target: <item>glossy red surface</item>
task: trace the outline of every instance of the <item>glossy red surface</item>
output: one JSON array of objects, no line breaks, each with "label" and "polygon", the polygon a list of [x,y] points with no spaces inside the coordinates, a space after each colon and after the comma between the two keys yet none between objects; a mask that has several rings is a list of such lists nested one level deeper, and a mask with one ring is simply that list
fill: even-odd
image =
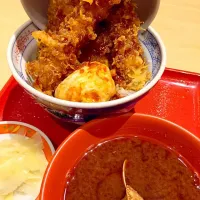
[{"label": "glossy red surface", "polygon": [[[162,78],[157,84],[144,98],[139,101],[135,107],[135,112],[148,114],[160,117],[176,123],[182,126],[200,137],[200,75],[186,72],[167,69]],[[79,126],[75,125],[62,123],[53,118],[37,104],[33,100],[16,82],[12,76],[0,93],[0,120],[12,120],[25,122],[33,125],[45,132],[52,141],[56,147],[74,130]]]},{"label": "glossy red surface", "polygon": [[[167,69],[161,79],[153,89],[142,99],[138,102],[133,112],[154,115],[171,121],[185,128],[193,133],[200,138],[200,75],[176,70]],[[18,84],[12,76],[0,93],[0,120],[12,120],[25,122],[34,125],[46,133],[56,147],[73,131],[78,127],[77,125],[62,123],[51,116],[38,105]],[[76,141],[81,144],[80,139]],[[192,158],[196,158],[194,154]],[[114,129],[117,128],[115,125]]]}]

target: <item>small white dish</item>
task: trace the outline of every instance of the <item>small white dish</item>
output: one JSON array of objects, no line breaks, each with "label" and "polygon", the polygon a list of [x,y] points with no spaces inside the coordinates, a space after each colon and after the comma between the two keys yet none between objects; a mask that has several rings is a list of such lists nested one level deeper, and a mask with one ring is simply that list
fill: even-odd
[{"label": "small white dish", "polygon": [[[21,122],[13,121],[1,121],[0,124],[0,142],[2,142],[4,140],[9,140],[13,137],[12,136],[17,134],[22,135],[25,137],[31,137],[36,133],[40,135],[42,140],[43,146],[43,150],[45,155],[48,162],[50,161],[55,151],[55,149],[49,138],[43,132],[37,128],[29,124]],[[35,199],[33,196],[29,195],[16,194],[15,196],[14,194],[13,200],[35,200]],[[38,200],[38,198],[36,199],[37,200]]]}]

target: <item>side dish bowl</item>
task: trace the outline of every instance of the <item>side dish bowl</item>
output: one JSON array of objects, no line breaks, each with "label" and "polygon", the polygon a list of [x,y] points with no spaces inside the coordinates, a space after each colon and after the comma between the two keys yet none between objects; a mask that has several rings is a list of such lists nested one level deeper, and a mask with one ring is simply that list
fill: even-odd
[{"label": "side dish bowl", "polygon": [[[46,171],[43,181],[40,198],[41,200],[58,199],[63,199],[64,191],[66,184],[66,174],[75,166],[77,162],[91,146],[95,146],[100,143],[118,137],[134,136],[143,137],[151,141],[156,141],[162,145],[171,149],[176,152],[185,159],[198,175],[200,172],[200,139],[185,129],[169,121],[148,115],[140,114],[133,114],[129,113],[120,116],[103,118],[94,120],[86,124],[72,133],[60,146],[57,150],[53,158]],[[56,183],[57,187],[54,187]]]},{"label": "side dish bowl", "polygon": [[[35,127],[29,124],[21,122],[13,121],[1,121],[0,124],[0,141],[7,141],[11,140],[11,142],[13,142],[13,137],[16,136],[24,136],[24,138],[34,138],[34,137],[38,139],[39,134],[41,138],[42,148],[43,151],[47,161],[50,162],[55,151],[55,149],[49,138],[42,131]],[[27,200],[28,199],[35,199],[35,194],[34,193],[28,194],[25,192],[21,194],[20,194],[15,191],[15,193],[13,193],[13,199]],[[5,158],[2,158],[1,162],[2,166],[2,169],[5,164],[6,163]],[[7,156],[11,154],[6,153],[5,149],[1,146],[1,150]],[[11,149],[14,147],[16,146],[20,147],[15,143],[11,143],[14,144],[10,150],[11,153],[15,150]],[[17,149],[18,151],[18,156],[23,155],[21,149]],[[16,178],[15,173],[19,173],[19,169],[18,171],[14,171],[11,172],[14,178],[15,176]],[[12,161],[11,165],[17,165],[16,168],[20,166],[19,165]],[[26,144],[21,143],[24,148],[25,149]],[[8,164],[6,168],[10,169],[10,165]],[[16,159],[16,155],[15,154],[11,155]],[[34,186],[34,184],[30,183],[30,186]],[[22,176],[22,173],[21,176],[19,174],[19,180]],[[37,182],[36,180],[35,185],[37,188]],[[32,162],[32,160],[28,160],[28,162]],[[42,177],[41,176],[40,181],[41,182],[42,181]],[[40,168],[42,166],[41,162],[40,164]],[[7,180],[9,180],[9,176],[8,175]],[[38,192],[40,188],[39,184],[39,188],[37,190]],[[26,158],[30,158],[28,155]],[[37,161],[37,157],[36,159],[33,161]],[[9,159],[7,161],[9,164]],[[3,170],[1,169],[1,174]],[[34,187],[33,191],[36,188]],[[1,188],[2,190],[2,186],[1,184]],[[40,195],[38,194],[36,193],[36,195]],[[37,196],[36,200],[38,200]],[[29,148],[30,152],[31,152],[32,148],[31,151]],[[33,153],[37,154],[36,152]],[[28,170],[27,173],[28,175]]]},{"label": "side dish bowl", "polygon": [[29,124],[23,122],[11,121],[1,121],[0,124],[0,136],[2,141],[4,138],[9,138],[10,135],[14,134],[18,134],[23,135],[26,137],[31,137],[36,133],[37,133],[41,136],[44,148],[44,152],[48,161],[50,161],[53,154],[54,154],[55,150],[55,149],[52,143],[48,137],[42,131],[35,127]]},{"label": "side dish bowl", "polygon": [[113,114],[127,112],[131,110],[136,102],[144,95],[158,82],[162,75],[164,71],[166,63],[166,52],[165,47],[159,35],[154,29],[150,27],[145,31],[139,33],[139,39],[141,43],[144,50],[144,55],[147,61],[149,68],[152,73],[152,78],[141,90],[123,98],[106,102],[94,103],[85,103],[73,102],[62,100],[46,95],[39,91],[33,88],[31,81],[26,72],[26,62],[34,59],[36,55],[37,47],[36,42],[32,36],[32,32],[39,29],[30,21],[28,21],[17,30],[11,38],[9,44],[7,55],[8,63],[14,77],[21,86],[41,105],[49,112],[60,119],[71,122],[78,123],[83,123],[91,117],[103,114]]}]

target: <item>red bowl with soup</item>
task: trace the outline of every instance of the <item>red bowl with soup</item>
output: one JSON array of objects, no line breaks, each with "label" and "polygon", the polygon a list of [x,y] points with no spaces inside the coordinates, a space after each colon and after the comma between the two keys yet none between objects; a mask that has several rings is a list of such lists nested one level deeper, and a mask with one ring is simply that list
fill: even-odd
[{"label": "red bowl with soup", "polygon": [[[92,121],[73,132],[60,146],[49,165],[43,180],[40,199],[45,200],[54,199],[59,200],[82,199],[111,199],[122,200],[126,195],[126,184],[130,185],[144,200],[166,200],[170,199],[179,200],[195,200],[200,199],[200,184],[199,180],[200,166],[200,139],[185,129],[169,121],[148,115],[127,113],[123,115],[98,119]],[[125,162],[127,162],[126,168],[123,168]]]}]

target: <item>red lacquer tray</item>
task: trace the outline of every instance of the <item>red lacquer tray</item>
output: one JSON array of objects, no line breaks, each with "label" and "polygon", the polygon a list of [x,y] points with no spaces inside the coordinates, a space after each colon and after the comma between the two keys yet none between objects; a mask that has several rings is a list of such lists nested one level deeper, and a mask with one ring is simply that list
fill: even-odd
[{"label": "red lacquer tray", "polygon": [[[175,70],[167,69],[161,79],[155,87],[141,100],[137,104],[134,111],[138,113],[143,113],[157,116],[162,118],[167,119],[180,125],[187,129],[196,135],[200,137],[200,75],[198,74]],[[12,76],[0,93],[0,120],[9,120],[26,122],[37,127],[46,133],[56,147],[75,129],[78,127],[77,125],[62,123],[51,116],[38,105],[33,100],[19,85]]]}]

